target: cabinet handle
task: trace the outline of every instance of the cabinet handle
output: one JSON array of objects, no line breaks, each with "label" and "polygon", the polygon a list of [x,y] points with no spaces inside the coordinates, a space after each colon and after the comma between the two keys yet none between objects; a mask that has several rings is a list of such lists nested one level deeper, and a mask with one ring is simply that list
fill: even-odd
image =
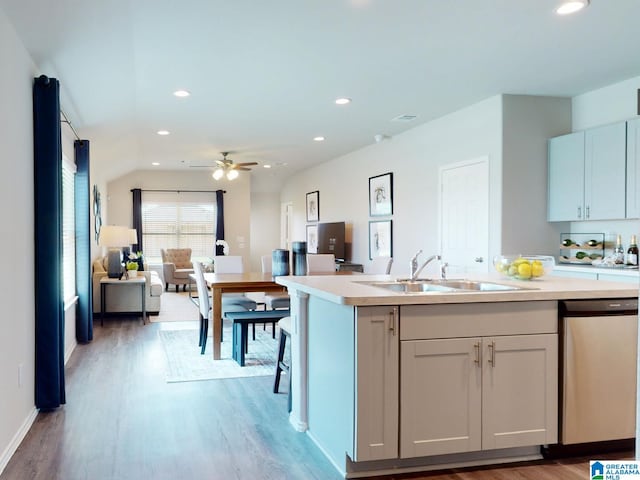
[{"label": "cabinet handle", "polygon": [[490,357],[488,361],[489,365],[490,363],[495,369],[495,341],[492,341],[491,344],[488,345],[488,347],[490,351]]},{"label": "cabinet handle", "polygon": [[586,206],[585,211],[586,215],[585,216],[586,219],[589,219],[590,215],[590,207],[588,206]]},{"label": "cabinet handle", "polygon": [[397,307],[393,307],[393,311],[389,312],[390,320],[390,324],[389,329],[392,333],[394,337],[396,334],[396,321],[397,317],[398,309]]},{"label": "cabinet handle", "polygon": [[475,353],[475,358],[474,363],[479,366],[480,364],[480,342],[476,342],[474,345]]},{"label": "cabinet handle", "polygon": [[582,218],[582,207],[578,206],[578,212],[577,217],[578,219]]}]

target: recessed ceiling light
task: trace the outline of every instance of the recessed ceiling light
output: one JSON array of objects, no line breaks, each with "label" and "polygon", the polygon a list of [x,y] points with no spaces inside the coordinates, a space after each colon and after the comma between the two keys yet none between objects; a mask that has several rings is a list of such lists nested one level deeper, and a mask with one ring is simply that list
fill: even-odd
[{"label": "recessed ceiling light", "polygon": [[177,90],[173,92],[173,94],[174,96],[182,98],[190,96],[190,92],[186,90],[184,90],[180,89],[182,90]]},{"label": "recessed ceiling light", "polygon": [[161,164],[158,162],[152,162],[152,165],[154,166],[158,166]]},{"label": "recessed ceiling light", "polygon": [[325,137],[323,136],[317,136],[312,139],[317,142],[321,142],[325,140]]},{"label": "recessed ceiling light", "polygon": [[157,133],[158,135],[165,136],[170,134],[171,133],[167,130],[158,130]]},{"label": "recessed ceiling light", "polygon": [[579,11],[589,5],[589,0],[572,0],[568,1],[564,1],[556,10],[556,13],[560,15],[566,15],[574,13]]},{"label": "recessed ceiling light", "polygon": [[343,105],[348,104],[352,101],[350,98],[342,97],[344,98],[339,98],[335,100],[335,103],[338,105]]},{"label": "recessed ceiling light", "polygon": [[271,165],[270,164],[266,164],[262,166],[264,167],[262,168],[270,169],[271,167]]}]

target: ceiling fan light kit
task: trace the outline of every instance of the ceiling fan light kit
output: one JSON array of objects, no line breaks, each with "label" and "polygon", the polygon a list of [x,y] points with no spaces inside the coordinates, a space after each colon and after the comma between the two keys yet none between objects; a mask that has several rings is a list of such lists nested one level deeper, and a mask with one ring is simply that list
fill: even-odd
[{"label": "ceiling fan light kit", "polygon": [[235,180],[239,175],[239,171],[250,171],[251,169],[246,167],[257,165],[259,164],[256,162],[235,163],[231,160],[227,159],[227,155],[231,152],[221,152],[223,159],[221,160],[216,160],[218,167],[213,171],[212,177],[216,180],[220,180],[224,175],[229,180]]}]

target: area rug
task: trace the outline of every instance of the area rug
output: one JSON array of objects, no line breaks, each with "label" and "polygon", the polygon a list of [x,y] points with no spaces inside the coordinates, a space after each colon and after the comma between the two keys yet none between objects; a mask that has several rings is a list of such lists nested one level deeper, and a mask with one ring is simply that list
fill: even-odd
[{"label": "area rug", "polygon": [[200,355],[200,348],[198,344],[198,331],[189,329],[167,330],[159,330],[159,334],[167,359],[167,370],[166,381],[170,383],[259,376],[271,376],[275,374],[275,370],[279,333],[276,329],[276,339],[272,339],[271,326],[264,330],[261,325],[256,325],[256,340],[251,340],[251,329],[249,329],[249,344],[245,359],[245,366],[241,367],[232,357],[232,333],[230,325],[224,328],[224,340],[221,345],[221,360],[214,361],[212,355],[212,339],[208,337],[205,355]]}]

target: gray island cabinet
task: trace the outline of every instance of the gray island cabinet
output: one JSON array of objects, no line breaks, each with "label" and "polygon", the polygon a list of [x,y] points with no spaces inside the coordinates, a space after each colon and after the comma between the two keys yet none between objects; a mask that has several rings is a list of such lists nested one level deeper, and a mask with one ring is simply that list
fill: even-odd
[{"label": "gray island cabinet", "polygon": [[290,422],[298,429],[306,432],[346,478],[540,458],[540,446],[558,443],[558,300],[576,298],[637,298],[638,290],[627,284],[548,277],[539,282],[505,282],[531,289],[503,292],[440,293],[413,295],[391,292],[359,282],[376,276],[333,276],[279,277],[277,281],[287,286],[292,297],[292,317],[293,407]]}]

